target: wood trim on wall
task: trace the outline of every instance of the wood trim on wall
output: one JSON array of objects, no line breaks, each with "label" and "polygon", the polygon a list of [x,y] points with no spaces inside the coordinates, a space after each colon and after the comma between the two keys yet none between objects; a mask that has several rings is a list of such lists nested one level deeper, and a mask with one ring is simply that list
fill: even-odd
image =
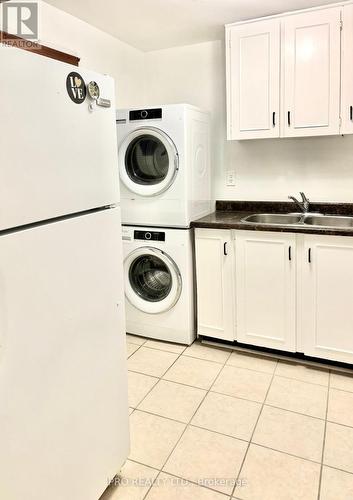
[{"label": "wood trim on wall", "polygon": [[19,48],[26,51],[33,52],[39,55],[50,58],[73,65],[79,66],[80,58],[75,56],[46,46],[39,43],[24,39],[16,35],[10,34],[6,32],[0,30],[0,42],[7,45]]}]

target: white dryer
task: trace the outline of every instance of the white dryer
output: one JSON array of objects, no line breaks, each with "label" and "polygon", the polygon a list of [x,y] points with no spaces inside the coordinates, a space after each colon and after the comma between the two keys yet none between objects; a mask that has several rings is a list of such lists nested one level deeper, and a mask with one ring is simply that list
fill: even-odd
[{"label": "white dryer", "polygon": [[126,324],[127,332],[133,334],[161,340],[185,344],[191,344],[195,338],[194,298],[193,276],[192,235],[192,229],[158,229],[149,227],[129,226],[123,226],[124,265],[124,277],[126,304]]},{"label": "white dryer", "polygon": [[117,110],[117,132],[119,152],[119,171],[120,175],[122,220],[124,224],[169,227],[189,227],[191,221],[208,214],[211,210],[210,173],[210,122],[208,113],[190,105],[184,104],[176,104],[136,110]]}]

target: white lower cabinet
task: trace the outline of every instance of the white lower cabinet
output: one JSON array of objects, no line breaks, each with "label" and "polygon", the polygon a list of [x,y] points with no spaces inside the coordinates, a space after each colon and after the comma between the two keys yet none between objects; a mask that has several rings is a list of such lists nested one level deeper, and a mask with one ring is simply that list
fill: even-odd
[{"label": "white lower cabinet", "polygon": [[309,356],[324,358],[353,364],[353,237],[337,236],[305,235],[303,239],[303,246],[301,267],[302,271],[301,288],[298,293],[301,297],[301,335],[304,353]]},{"label": "white lower cabinet", "polygon": [[198,311],[198,331],[200,335],[285,351],[300,352],[308,356],[353,364],[353,237],[239,230],[196,229],[196,256]]},{"label": "white lower cabinet", "polygon": [[243,231],[235,231],[236,279],[237,340],[242,343],[289,351],[296,351],[296,320],[295,316],[296,304],[296,267],[295,263],[296,251],[296,236],[290,233]]},{"label": "white lower cabinet", "polygon": [[199,335],[217,338],[231,341],[235,340],[234,260],[234,255],[232,241],[232,232],[228,230],[206,229],[195,229],[196,270],[197,280],[197,306],[198,326],[197,330]]}]

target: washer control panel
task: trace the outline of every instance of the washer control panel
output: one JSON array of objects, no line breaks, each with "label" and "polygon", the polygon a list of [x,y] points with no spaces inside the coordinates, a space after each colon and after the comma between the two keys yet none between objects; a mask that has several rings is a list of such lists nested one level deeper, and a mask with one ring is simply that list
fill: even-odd
[{"label": "washer control panel", "polygon": [[135,230],[134,233],[134,238],[135,240],[156,241],[165,241],[165,232],[149,231]]}]

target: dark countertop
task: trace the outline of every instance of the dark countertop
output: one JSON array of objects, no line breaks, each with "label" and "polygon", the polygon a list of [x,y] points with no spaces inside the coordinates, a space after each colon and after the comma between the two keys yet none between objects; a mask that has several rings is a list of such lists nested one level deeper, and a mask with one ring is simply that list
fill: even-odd
[{"label": "dark countertop", "polygon": [[[332,228],[304,225],[305,224],[290,225],[245,223],[240,220],[249,215],[261,213],[298,213],[298,209],[295,204],[288,202],[261,202],[229,201],[216,201],[216,211],[206,216],[191,223],[191,227],[198,228],[229,229],[256,231],[266,231],[296,233],[347,236],[353,236],[353,228]],[[310,212],[319,213],[329,215],[353,216],[353,203],[310,203]]]}]

